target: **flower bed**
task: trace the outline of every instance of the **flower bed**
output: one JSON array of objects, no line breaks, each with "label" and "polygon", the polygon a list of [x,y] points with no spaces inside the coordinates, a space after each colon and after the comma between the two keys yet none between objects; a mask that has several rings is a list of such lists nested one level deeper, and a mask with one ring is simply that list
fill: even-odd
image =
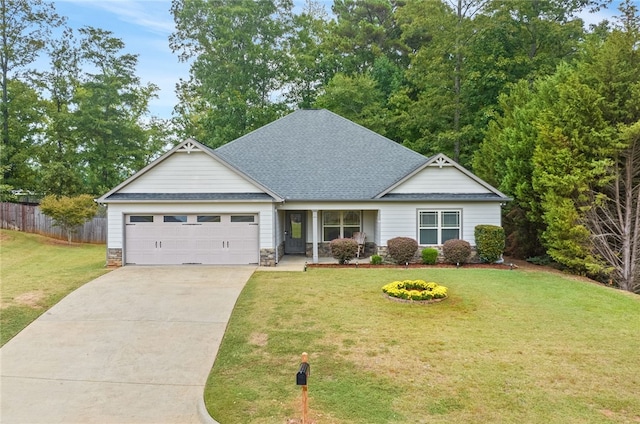
[{"label": "flower bed", "polygon": [[447,297],[447,288],[434,282],[427,282],[423,280],[405,280],[401,281],[395,281],[384,286],[382,288],[383,293],[391,298],[413,301],[425,301],[440,300]]}]

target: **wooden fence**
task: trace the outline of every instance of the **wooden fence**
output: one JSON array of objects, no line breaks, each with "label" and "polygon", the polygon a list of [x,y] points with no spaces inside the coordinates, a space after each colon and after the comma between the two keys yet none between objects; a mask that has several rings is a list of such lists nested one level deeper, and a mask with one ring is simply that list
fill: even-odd
[{"label": "wooden fence", "polygon": [[[41,212],[38,206],[34,205],[3,202],[0,205],[0,228],[16,230],[31,233],[35,233],[58,239],[67,240],[66,233],[60,228],[53,225],[53,220]],[[106,243],[107,221],[107,217],[95,217],[90,221],[86,222],[83,226],[77,228],[72,237],[72,242],[95,243]]]}]

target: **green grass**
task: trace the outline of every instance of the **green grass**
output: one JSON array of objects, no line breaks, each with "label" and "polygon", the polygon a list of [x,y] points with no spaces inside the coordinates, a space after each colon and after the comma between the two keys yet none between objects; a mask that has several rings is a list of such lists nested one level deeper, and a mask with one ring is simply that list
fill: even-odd
[{"label": "green grass", "polygon": [[109,271],[105,267],[105,245],[81,244],[70,244],[38,235],[0,229],[1,286],[0,313],[0,346],[3,345],[44,312],[68,294],[85,283]]},{"label": "green grass", "polygon": [[[457,269],[310,269],[307,273],[255,272],[238,300],[205,391],[205,402],[213,417],[223,424],[300,422],[300,388],[294,385],[301,352],[308,351],[311,368],[309,383],[310,420],[319,423],[451,423],[455,422],[530,423],[640,423],[640,297],[562,275],[521,270]],[[407,278],[434,281],[449,287],[449,298],[441,303],[426,305],[396,303],[382,297],[381,287],[391,281]]]}]

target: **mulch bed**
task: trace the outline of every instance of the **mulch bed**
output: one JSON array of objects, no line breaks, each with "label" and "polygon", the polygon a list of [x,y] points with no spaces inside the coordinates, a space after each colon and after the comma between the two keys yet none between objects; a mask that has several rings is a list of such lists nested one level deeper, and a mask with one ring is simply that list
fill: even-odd
[{"label": "mulch bed", "polygon": [[[376,265],[368,263],[351,263],[342,265],[337,263],[322,263],[314,264],[310,263],[306,265],[309,268],[382,268],[405,269],[409,268],[413,269],[418,268],[422,268],[427,269],[432,268],[456,268],[456,265],[448,264],[437,264],[433,265],[417,264],[400,265],[388,264],[384,264]],[[458,268],[473,268],[496,269],[508,270],[512,269],[509,263],[501,264],[471,263],[463,264]],[[515,265],[513,268],[517,268]]]},{"label": "mulch bed", "polygon": [[402,303],[415,304],[430,304],[437,303],[443,301],[447,299],[447,297],[427,300],[419,300],[403,299],[390,296],[383,292],[383,296],[389,300],[396,302]]}]

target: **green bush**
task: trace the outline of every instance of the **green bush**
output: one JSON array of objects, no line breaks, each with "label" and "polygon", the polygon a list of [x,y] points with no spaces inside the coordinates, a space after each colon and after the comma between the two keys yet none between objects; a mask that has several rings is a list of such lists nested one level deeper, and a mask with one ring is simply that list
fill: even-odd
[{"label": "green bush", "polygon": [[499,226],[489,225],[477,225],[474,231],[476,243],[477,254],[481,261],[491,263],[495,262],[501,258],[505,248],[505,232],[503,228]]},{"label": "green bush", "polygon": [[447,297],[447,287],[441,286],[434,282],[427,282],[423,280],[405,280],[401,281],[395,281],[384,286],[383,285],[382,291],[389,296],[402,299],[419,301],[437,299],[442,299]]},{"label": "green bush", "polygon": [[399,264],[403,264],[412,262],[418,248],[418,242],[414,239],[406,237],[397,237],[387,241],[388,252],[390,257]]},{"label": "green bush", "polygon": [[372,255],[370,259],[372,265],[378,265],[382,264],[382,257],[379,255]]},{"label": "green bush", "polygon": [[436,264],[438,256],[438,250],[435,248],[426,248],[421,251],[422,257],[422,262],[423,264],[432,265]]},{"label": "green bush", "polygon": [[462,264],[466,263],[471,255],[471,248],[470,244],[466,241],[458,239],[451,239],[446,241],[443,245],[443,254],[445,262],[453,264]]},{"label": "green bush", "polygon": [[55,226],[60,227],[67,235],[68,243],[71,243],[73,233],[78,227],[94,217],[98,210],[98,204],[94,201],[93,196],[86,194],[71,197],[48,195],[40,202],[40,210],[46,215],[52,218]]},{"label": "green bush", "polygon": [[355,257],[356,257],[358,249],[358,244],[354,239],[348,238],[338,238],[340,239],[335,239],[330,242],[330,246],[332,257],[338,260],[341,265],[347,263]]}]

